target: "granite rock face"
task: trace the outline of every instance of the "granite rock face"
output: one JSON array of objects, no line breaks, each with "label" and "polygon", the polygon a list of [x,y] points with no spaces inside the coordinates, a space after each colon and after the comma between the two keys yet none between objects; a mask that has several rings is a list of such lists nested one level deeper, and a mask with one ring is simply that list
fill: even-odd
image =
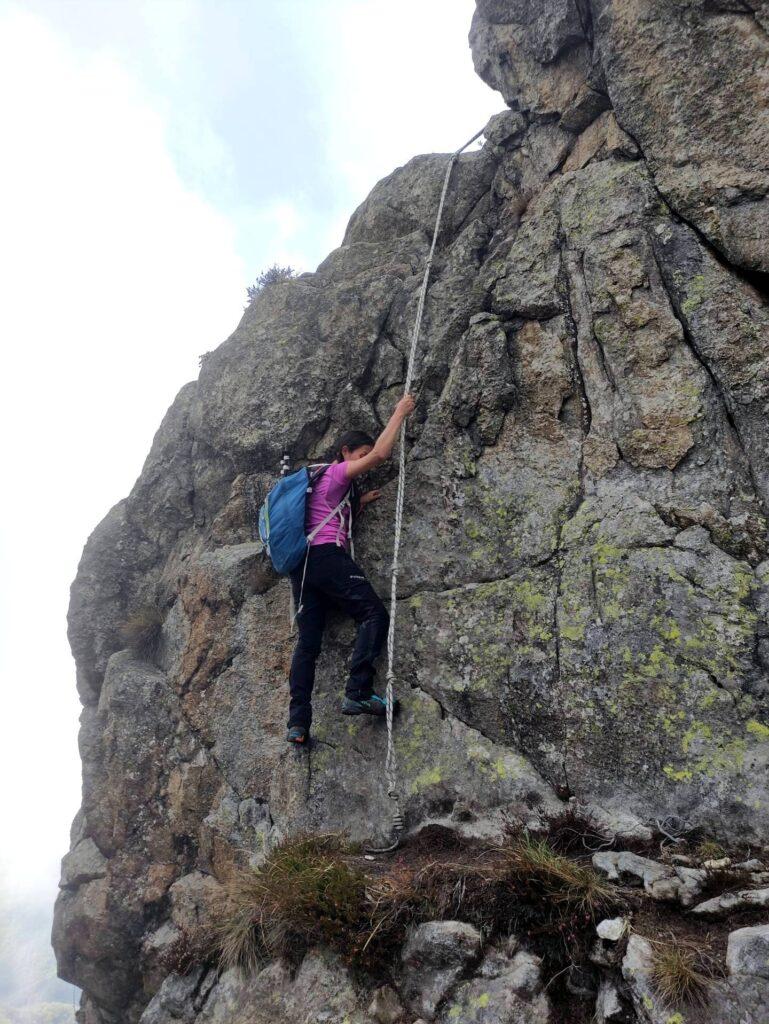
[{"label": "granite rock face", "polygon": [[[769,535],[769,281],[767,80],[769,9],[764,3],[705,0],[479,0],[471,37],[476,68],[510,106],[490,122],[483,148],[461,157],[453,178],[427,300],[417,365],[417,410],[411,425],[396,659],[402,712],[395,737],[408,827],[438,821],[475,836],[495,833],[504,813],[526,824],[558,811],[567,795],[642,830],[671,815],[729,838],[765,844],[769,830]],[[255,512],[287,451],[296,464],[324,457],[341,428],[381,429],[402,389],[408,348],[446,157],[419,156],[378,184],[351,220],[343,242],[313,273],[265,289],[170,407],[134,488],[89,536],[72,590],[69,631],[82,701],[83,802],[65,861],[53,935],[61,974],[85,989],[82,1017],[89,1024],[254,1018],[241,988],[254,985],[253,1003],[281,991],[286,1015],[301,997],[288,973],[242,981],[211,979],[182,998],[163,954],[237,865],[257,864],[272,841],[295,829],[341,829],[366,840],[387,826],[382,723],[342,720],[338,707],[352,633],[348,623],[331,621],[319,666],[313,748],[298,754],[285,746],[286,678],[292,647],[288,586],[266,565],[256,541]],[[361,518],[358,557],[380,593],[385,593],[392,545],[393,470],[386,467],[378,481],[385,496]],[[159,653],[151,664],[124,650],[119,628],[145,604],[162,610]],[[327,1020],[365,1018],[371,996],[338,979]],[[532,994],[525,1008],[500,1004],[499,1019],[546,1019],[546,1000]],[[343,969],[318,957],[306,966],[320,988]],[[476,999],[471,977],[455,1003]]]}]

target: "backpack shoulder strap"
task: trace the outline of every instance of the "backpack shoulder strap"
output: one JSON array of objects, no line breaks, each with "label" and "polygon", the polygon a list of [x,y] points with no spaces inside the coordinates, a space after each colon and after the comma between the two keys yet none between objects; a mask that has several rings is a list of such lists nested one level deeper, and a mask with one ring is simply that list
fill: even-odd
[{"label": "backpack shoulder strap", "polygon": [[319,481],[330,467],[332,463],[324,463],[322,464],[312,464],[307,467],[308,471],[309,482],[311,486]]}]

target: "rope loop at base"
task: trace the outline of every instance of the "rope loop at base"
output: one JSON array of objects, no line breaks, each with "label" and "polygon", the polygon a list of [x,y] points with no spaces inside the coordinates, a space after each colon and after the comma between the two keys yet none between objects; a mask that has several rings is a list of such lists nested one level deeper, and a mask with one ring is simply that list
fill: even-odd
[{"label": "rope loop at base", "polygon": [[387,845],[379,847],[373,846],[368,846],[364,847],[364,853],[371,855],[381,855],[393,852],[399,847],[402,835],[405,830],[405,821],[400,806],[399,797],[396,789],[392,788],[388,790],[388,798],[392,800],[395,806],[392,815],[391,821],[390,836],[391,842]]}]

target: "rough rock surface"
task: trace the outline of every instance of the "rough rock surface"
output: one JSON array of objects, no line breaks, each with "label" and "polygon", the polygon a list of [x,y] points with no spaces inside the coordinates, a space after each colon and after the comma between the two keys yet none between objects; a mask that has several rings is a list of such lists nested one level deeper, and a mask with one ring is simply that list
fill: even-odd
[{"label": "rough rock surface", "polygon": [[[593,866],[613,880],[633,884],[642,884],[646,892],[654,899],[677,902],[686,907],[691,906],[700,894],[707,879],[707,871],[682,866],[662,864],[626,851],[619,852],[603,851],[593,855]],[[606,937],[598,931],[602,938]]]},{"label": "rough rock surface", "polygon": [[402,986],[402,993],[407,1005],[415,1015],[429,1019],[433,1019],[438,1008],[456,982],[472,963],[479,958],[481,949],[481,935],[472,925],[458,921],[435,921],[420,925],[409,938],[403,950],[404,972]]},{"label": "rough rock surface", "polygon": [[[769,342],[768,7],[760,0],[479,0],[471,34],[475,66],[512,108],[492,119],[484,147],[459,159],[430,285],[417,365],[418,408],[411,427],[396,668],[403,707],[396,748],[408,825],[441,820],[476,835],[496,831],[504,813],[525,822],[558,809],[568,795],[639,832],[672,815],[728,838],[761,844],[769,833],[769,559]],[[176,1020],[280,1019],[270,999],[279,992],[282,1013],[296,1021],[307,997],[279,964],[247,982],[226,976],[203,989],[167,973],[163,953],[208,906],[207,895],[238,865],[257,864],[267,845],[293,828],[342,828],[358,839],[380,832],[389,810],[380,771],[385,744],[381,723],[349,723],[336,712],[352,631],[333,620],[319,665],[314,746],[296,754],[283,738],[290,637],[288,587],[269,570],[255,541],[254,513],[287,451],[297,463],[323,456],[340,427],[380,428],[398,395],[446,157],[419,156],[378,184],[350,221],[343,243],[315,271],[264,289],[228,340],[204,358],[199,379],[183,387],[162,422],[137,484],[89,536],[72,590],[69,631],[82,701],[83,802],[63,869],[53,937],[61,974],[85,989],[81,1019],[89,1024]],[[357,549],[363,566],[383,593],[390,558],[394,481],[391,468],[380,474],[384,497],[362,519]],[[329,1021],[365,1011],[372,999],[319,954],[306,966]],[[120,627],[143,604],[162,610],[162,638],[153,664],[123,650]],[[539,995],[524,1010],[500,1008],[497,1019],[539,1019]]]}]

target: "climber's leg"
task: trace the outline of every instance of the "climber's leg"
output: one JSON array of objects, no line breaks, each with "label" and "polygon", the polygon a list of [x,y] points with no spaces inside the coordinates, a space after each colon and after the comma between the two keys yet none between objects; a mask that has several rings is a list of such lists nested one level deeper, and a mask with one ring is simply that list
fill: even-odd
[{"label": "climber's leg", "polygon": [[[309,730],[312,719],[312,710],[311,699],[314,683],[316,662],[321,650],[322,637],[326,618],[326,602],[323,593],[305,581],[304,591],[302,597],[302,610],[297,616],[298,637],[292,661],[289,678],[290,696],[289,718],[288,723],[289,731],[294,725]],[[292,573],[292,585],[294,596],[295,607],[299,608],[299,592],[300,580]]]},{"label": "climber's leg", "polygon": [[350,673],[346,689],[346,696],[358,700],[368,697],[372,694],[375,671],[375,662],[381,651],[387,636],[389,621],[389,616],[383,604],[369,584],[367,584],[372,596],[356,606],[355,613],[351,613],[358,623],[357,636],[352,655]]},{"label": "climber's leg", "polygon": [[313,577],[313,584],[318,587],[358,624],[357,636],[352,655],[350,674],[346,688],[346,696],[355,700],[371,697],[375,670],[374,662],[380,653],[387,636],[389,617],[386,609],[361,569],[344,549],[331,545],[325,546],[322,561],[322,576]]}]

